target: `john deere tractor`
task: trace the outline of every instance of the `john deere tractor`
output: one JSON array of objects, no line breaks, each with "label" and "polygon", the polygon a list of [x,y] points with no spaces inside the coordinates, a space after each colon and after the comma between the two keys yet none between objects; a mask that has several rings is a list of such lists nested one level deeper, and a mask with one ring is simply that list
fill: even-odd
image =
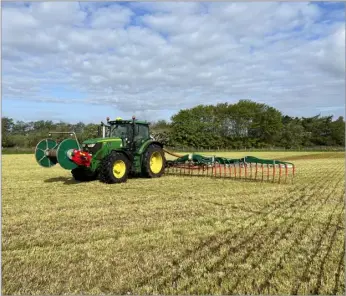
[{"label": "john deere tractor", "polygon": [[137,120],[133,116],[132,120],[124,120],[120,118],[113,120],[108,119],[106,124],[102,123],[99,127],[99,134],[98,138],[89,139],[80,144],[74,132],[68,133],[75,138],[69,138],[59,142],[52,139],[52,134],[63,134],[58,132],[54,133],[50,133],[50,138],[40,141],[36,147],[35,154],[36,159],[39,164],[44,167],[51,167],[58,163],[65,169],[70,170],[75,180],[80,181],[90,181],[99,178],[102,182],[109,183],[119,183],[126,182],[130,175],[137,175],[152,178],[161,177],[164,173],[166,162],[162,144],[150,137],[149,128],[149,123]]}]

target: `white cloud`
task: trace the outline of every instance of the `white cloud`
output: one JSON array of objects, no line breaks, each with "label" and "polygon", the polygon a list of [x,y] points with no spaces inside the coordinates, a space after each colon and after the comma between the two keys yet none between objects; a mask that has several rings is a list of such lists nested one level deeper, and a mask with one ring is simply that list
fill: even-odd
[{"label": "white cloud", "polygon": [[44,2],[29,5],[8,5],[3,7],[3,97],[9,99],[36,100],[67,103],[69,98],[54,98],[44,90],[58,86],[71,88],[86,94],[85,103],[101,104],[115,106],[123,112],[142,114],[148,116],[174,113],[180,109],[203,103],[208,104],[224,101],[235,102],[240,99],[252,99],[264,102],[292,115],[313,115],[322,110],[333,110],[333,106],[343,106],[345,98],[345,30],[344,23],[333,21],[323,23],[322,10],[316,4],[296,3],[164,3],[130,3],[126,7],[118,4],[104,5],[97,3],[64,3]]},{"label": "white cloud", "polygon": [[317,61],[321,66],[323,70],[329,71],[337,77],[341,77],[345,72],[345,26],[340,26],[334,34],[327,38],[316,55],[317,57]]},{"label": "white cloud", "polygon": [[85,12],[80,10],[79,2],[42,2],[40,3],[33,3],[30,9],[28,9],[30,14],[36,19],[40,22],[41,28],[48,27],[53,27],[57,25],[62,26],[67,25],[80,25],[83,21],[86,16]]},{"label": "white cloud", "polygon": [[103,28],[107,29],[112,28],[117,28],[122,27],[130,22],[131,17],[133,13],[130,9],[124,8],[118,5],[114,5],[110,8],[104,7],[98,9],[92,14],[91,19],[91,27],[94,28]]}]

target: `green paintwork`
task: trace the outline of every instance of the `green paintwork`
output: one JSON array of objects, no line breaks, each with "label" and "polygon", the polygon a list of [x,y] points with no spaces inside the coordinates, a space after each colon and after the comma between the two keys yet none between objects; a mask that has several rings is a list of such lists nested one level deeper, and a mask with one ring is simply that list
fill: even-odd
[{"label": "green paintwork", "polygon": [[113,150],[121,150],[123,145],[122,139],[118,138],[92,138],[94,139],[89,139],[84,141],[82,144],[83,150],[85,150],[85,145],[101,143],[102,145],[100,149],[95,153],[92,156],[90,170],[95,171],[98,167],[100,163],[100,159],[101,160],[106,156]]},{"label": "green paintwork", "polygon": [[82,144],[82,145],[87,144],[93,144],[98,142],[104,139],[102,138],[90,138],[92,139],[85,140]]},{"label": "green paintwork", "polygon": [[50,149],[54,149],[57,145],[56,141],[55,141],[51,139],[44,139],[37,144],[35,151],[35,158],[39,165],[43,166],[44,167],[51,167],[55,165],[57,163],[56,158],[51,158],[46,155],[46,152]]},{"label": "green paintwork", "polygon": [[57,149],[57,158],[59,165],[65,169],[70,170],[77,168],[77,165],[73,162],[70,159],[68,155],[71,150],[75,149],[79,149],[77,141],[74,139],[66,139],[60,143]]},{"label": "green paintwork", "polygon": [[154,141],[150,139],[146,141],[142,144],[137,153],[140,154],[142,154],[149,145],[154,142]]},{"label": "green paintwork", "polygon": [[140,173],[142,168],[141,164],[142,162],[142,154],[137,154],[139,153],[135,154],[133,164],[133,169],[136,173]]},{"label": "green paintwork", "polygon": [[98,142],[117,142],[122,143],[122,140],[119,138],[93,138],[91,139],[86,140],[81,144],[85,145],[83,144],[94,144]]}]

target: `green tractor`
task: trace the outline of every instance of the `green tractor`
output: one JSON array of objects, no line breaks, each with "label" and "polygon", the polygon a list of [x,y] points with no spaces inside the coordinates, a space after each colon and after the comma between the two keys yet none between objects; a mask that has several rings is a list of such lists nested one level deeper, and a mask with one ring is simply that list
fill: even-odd
[{"label": "green tractor", "polygon": [[[75,180],[80,181],[88,181],[99,179],[103,182],[108,183],[119,183],[126,182],[129,176],[141,176],[151,178],[161,177],[165,171],[166,161],[162,143],[156,141],[150,137],[149,128],[149,123],[137,120],[133,116],[132,120],[124,120],[120,118],[113,120],[107,119],[107,124],[102,123],[99,127],[98,138],[89,139],[80,144],[74,132],[70,133],[74,138],[69,138],[64,140],[59,143],[51,138],[40,141],[36,147],[35,154],[36,159],[39,164],[44,167],[51,167],[58,163],[65,169],[70,170]],[[62,134],[57,131],[56,134]]]}]

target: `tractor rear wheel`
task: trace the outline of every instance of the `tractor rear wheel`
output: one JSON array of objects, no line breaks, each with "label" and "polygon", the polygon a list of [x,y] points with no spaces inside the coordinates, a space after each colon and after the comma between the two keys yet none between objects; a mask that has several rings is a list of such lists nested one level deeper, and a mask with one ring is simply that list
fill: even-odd
[{"label": "tractor rear wheel", "polygon": [[99,177],[102,182],[111,184],[116,183],[122,183],[127,181],[129,173],[130,167],[129,159],[122,153],[111,153],[103,159],[100,166],[100,170]]},{"label": "tractor rear wheel", "polygon": [[78,167],[72,170],[71,171],[73,178],[77,181],[86,182],[95,180],[97,176],[97,174],[89,170],[82,167]]},{"label": "tractor rear wheel", "polygon": [[163,175],[165,168],[166,161],[163,150],[160,146],[156,145],[150,145],[145,153],[143,161],[143,165],[142,169],[144,177],[155,178],[160,177]]}]

